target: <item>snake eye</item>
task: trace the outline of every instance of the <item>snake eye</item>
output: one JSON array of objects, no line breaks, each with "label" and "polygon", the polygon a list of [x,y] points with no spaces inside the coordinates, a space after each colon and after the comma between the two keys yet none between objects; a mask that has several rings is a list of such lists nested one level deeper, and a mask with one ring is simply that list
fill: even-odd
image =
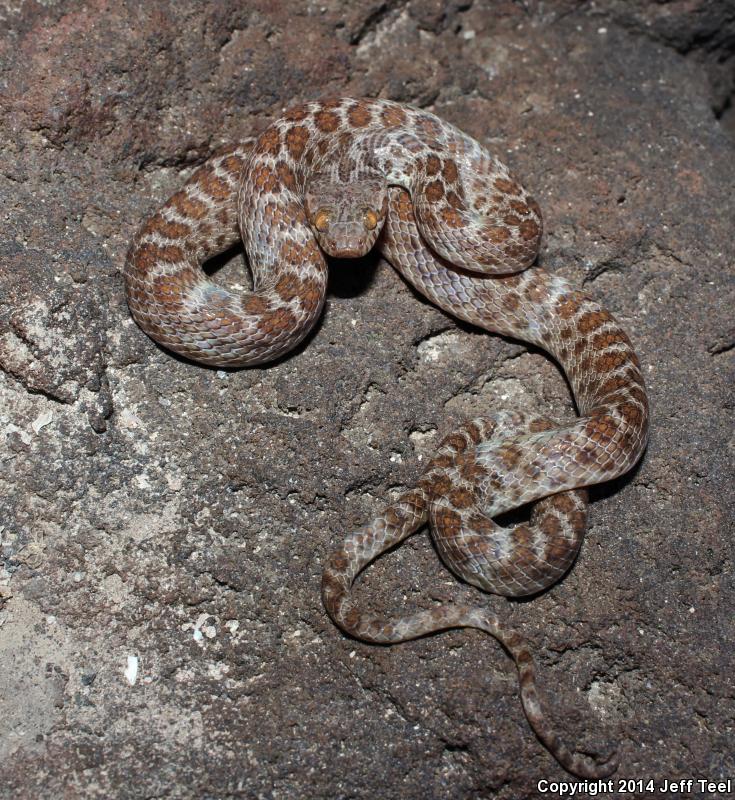
[{"label": "snake eye", "polygon": [[314,226],[317,230],[321,232],[325,232],[329,227],[330,217],[329,213],[327,209],[320,209],[317,213],[314,220]]},{"label": "snake eye", "polygon": [[364,223],[365,227],[369,230],[374,230],[377,225],[378,221],[378,217],[375,211],[369,209],[365,211],[364,219]]}]

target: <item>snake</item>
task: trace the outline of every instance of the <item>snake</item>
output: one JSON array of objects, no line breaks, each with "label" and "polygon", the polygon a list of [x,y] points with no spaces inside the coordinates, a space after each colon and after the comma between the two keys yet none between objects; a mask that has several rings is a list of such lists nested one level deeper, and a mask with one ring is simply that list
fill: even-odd
[{"label": "snake", "polygon": [[[594,780],[613,774],[619,764],[617,753],[602,757],[568,748],[545,712],[529,647],[521,635],[487,607],[444,602],[426,610],[389,617],[359,609],[351,594],[355,578],[373,560],[427,524],[441,559],[457,577],[487,592],[513,597],[537,594],[558,581],[572,566],[586,533],[589,486],[618,477],[636,465],[647,444],[649,408],[641,367],[628,335],[610,313],[563,278],[534,265],[543,229],[540,208],[505,165],[474,139],[427,110],[383,99],[336,97],[297,104],[255,136],[216,151],[165,204],[142,224],[130,246],[123,271],[129,309],[140,328],[161,346],[195,362],[218,367],[248,367],[270,362],[293,350],[319,320],[325,301],[329,258],[359,258],[375,247],[412,288],[448,314],[485,330],[540,347],[559,363],[571,387],[578,415],[569,425],[514,410],[497,411],[471,420],[444,438],[421,477],[369,523],[348,535],[327,560],[322,577],[322,599],[329,616],[346,634],[369,643],[394,644],[451,628],[478,628],[496,638],[516,663],[522,708],[538,739],[568,772]],[[235,292],[216,283],[201,269],[204,261],[242,241],[252,277],[252,289]],[[531,503],[529,521],[501,527],[494,518]]]}]

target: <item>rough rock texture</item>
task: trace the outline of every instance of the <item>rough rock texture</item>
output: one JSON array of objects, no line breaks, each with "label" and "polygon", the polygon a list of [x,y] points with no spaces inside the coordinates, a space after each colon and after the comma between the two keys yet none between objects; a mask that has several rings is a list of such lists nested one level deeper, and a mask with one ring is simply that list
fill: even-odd
[{"label": "rough rock texture", "polygon": [[[728,0],[508,2],[394,0],[365,2],[4,2],[0,2],[0,190],[3,224],[0,233],[0,549],[0,798],[185,798],[521,798],[535,795],[538,780],[567,778],[530,732],[521,712],[513,666],[495,642],[476,632],[454,632],[390,649],[346,640],[326,617],[319,598],[321,564],[346,531],[368,519],[397,488],[412,484],[439,435],[461,419],[513,404],[563,419],[573,413],[563,378],[544,354],[457,324],[416,297],[383,261],[335,263],[324,323],[295,354],[270,368],[223,373],[186,363],[157,348],[130,321],[119,271],[134,228],[217,146],[260,129],[293,102],[330,93],[377,95],[429,107],[489,145],[523,177],[545,211],[546,229],[540,263],[586,286],[625,322],[644,363],[653,409],[651,446],[635,473],[595,491],[590,534],[574,570],[553,590],[524,603],[486,597],[452,579],[421,534],[369,570],[358,590],[363,603],[391,612],[459,597],[493,604],[529,637],[553,716],[568,741],[596,752],[620,743],[623,779],[735,778],[733,523],[733,287],[735,11]],[[242,281],[242,259],[236,255],[216,275],[225,282]],[[134,686],[125,677],[129,656],[139,659]]]}]

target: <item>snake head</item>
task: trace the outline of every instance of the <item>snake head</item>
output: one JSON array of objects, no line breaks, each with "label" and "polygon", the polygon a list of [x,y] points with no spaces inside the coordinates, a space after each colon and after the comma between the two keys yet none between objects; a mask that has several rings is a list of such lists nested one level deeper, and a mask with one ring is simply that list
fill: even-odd
[{"label": "snake head", "polygon": [[382,229],[387,212],[387,185],[381,178],[373,177],[361,178],[344,184],[332,177],[316,177],[310,181],[306,188],[304,206],[308,221],[320,246],[327,255],[338,258],[354,258],[364,256],[374,245]]}]

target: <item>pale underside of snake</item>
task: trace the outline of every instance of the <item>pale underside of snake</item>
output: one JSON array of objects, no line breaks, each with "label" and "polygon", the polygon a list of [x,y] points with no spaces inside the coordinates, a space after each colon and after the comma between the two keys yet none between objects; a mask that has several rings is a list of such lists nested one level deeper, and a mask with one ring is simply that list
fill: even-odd
[{"label": "pale underside of snake", "polygon": [[[477,627],[498,639],[517,663],[523,709],[537,736],[569,772],[600,779],[617,769],[617,756],[600,761],[567,749],[541,709],[530,652],[521,637],[486,608],[447,604],[393,619],[362,612],[351,600],[352,581],[372,560],[428,523],[440,556],[455,574],[486,591],[508,596],[532,595],[555,583],[573,563],[587,528],[587,486],[617,477],[637,463],[647,440],[648,404],[640,366],[628,337],[610,314],[561,278],[532,267],[541,234],[540,209],[504,166],[471,138],[429,112],[383,100],[341,98],[297,105],[255,138],[215,154],[138,232],[128,254],[124,272],[130,310],[141,328],[161,345],[195,361],[216,366],[251,366],[277,359],[301,341],[319,318],[326,294],[326,256],[359,257],[375,246],[415,289],[451,315],[493,332],[532,343],[550,353],[561,365],[571,386],[580,417],[562,428],[547,420],[505,411],[472,421],[445,439],[415,488],[405,492],[378,517],[346,538],[324,569],[322,594],[329,616],[348,634],[371,643],[396,643],[453,627]],[[211,282],[201,268],[202,262],[242,239],[249,261],[254,289],[238,294]],[[492,517],[533,501],[530,521],[504,529]]]}]

